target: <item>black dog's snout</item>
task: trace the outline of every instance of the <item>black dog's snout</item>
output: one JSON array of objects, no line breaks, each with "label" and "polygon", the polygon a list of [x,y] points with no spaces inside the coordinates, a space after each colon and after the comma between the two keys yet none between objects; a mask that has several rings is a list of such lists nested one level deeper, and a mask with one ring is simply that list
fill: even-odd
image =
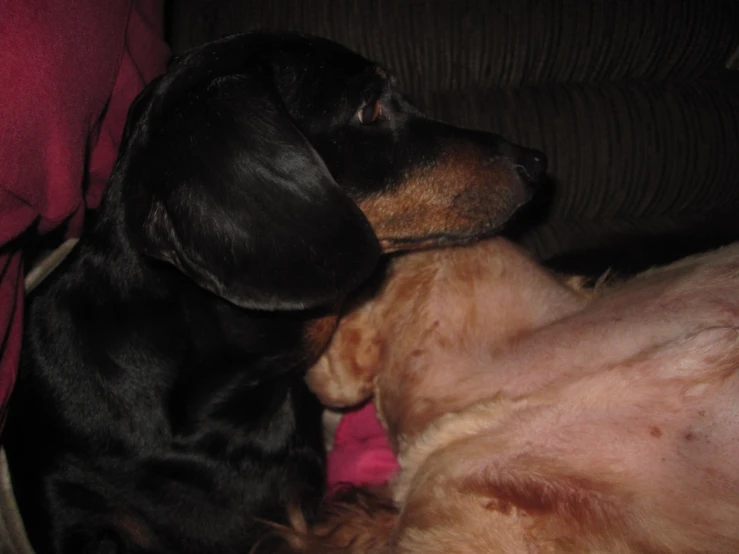
[{"label": "black dog's snout", "polygon": [[547,169],[547,158],[542,152],[534,149],[524,149],[516,163],[515,167],[524,180],[532,184],[539,184],[545,177]]}]

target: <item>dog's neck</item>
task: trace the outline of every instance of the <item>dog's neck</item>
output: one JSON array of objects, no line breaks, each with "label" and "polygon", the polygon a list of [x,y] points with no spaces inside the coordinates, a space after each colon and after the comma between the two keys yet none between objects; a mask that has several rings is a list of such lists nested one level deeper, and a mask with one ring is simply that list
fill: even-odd
[{"label": "dog's neck", "polygon": [[378,412],[387,425],[397,452],[401,452],[434,421],[446,413],[466,409],[470,403],[455,393],[465,376],[476,371],[486,371],[496,357],[513,343],[534,330],[582,309],[589,301],[588,295],[573,288],[545,270],[514,245],[503,240],[491,240],[469,248],[440,251],[438,255],[426,253],[398,261],[392,282],[376,300],[369,325],[379,330],[379,340],[384,346],[375,387]]}]

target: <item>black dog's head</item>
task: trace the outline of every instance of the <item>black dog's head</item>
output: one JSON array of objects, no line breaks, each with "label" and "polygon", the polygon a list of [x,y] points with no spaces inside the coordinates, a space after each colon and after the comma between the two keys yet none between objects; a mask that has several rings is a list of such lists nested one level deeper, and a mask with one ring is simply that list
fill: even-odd
[{"label": "black dog's head", "polygon": [[175,265],[202,286],[242,307],[258,309],[299,309],[320,305],[342,296],[368,275],[382,249],[387,251],[469,240],[497,230],[530,195],[529,185],[542,177],[547,162],[541,153],[513,145],[494,134],[462,130],[426,118],[403,98],[383,68],[328,40],[297,35],[250,33],[225,38],[193,51],[176,60],[168,73],[151,84],[132,109],[119,176],[128,185],[124,192],[129,230],[145,253]]}]

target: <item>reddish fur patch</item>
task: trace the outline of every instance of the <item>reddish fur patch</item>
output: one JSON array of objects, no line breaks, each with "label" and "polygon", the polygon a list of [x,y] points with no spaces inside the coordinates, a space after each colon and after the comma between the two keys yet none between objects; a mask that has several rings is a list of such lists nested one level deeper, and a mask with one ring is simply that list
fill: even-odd
[{"label": "reddish fur patch", "polygon": [[481,482],[479,478],[461,483],[458,489],[462,495],[482,498],[484,509],[511,518],[511,524],[517,520],[526,541],[532,544],[552,544],[565,550],[554,550],[564,552],[587,551],[589,546],[608,539],[614,530],[624,528],[625,517],[608,499],[608,491],[600,484],[579,476],[557,477],[555,470],[545,463],[541,467],[535,462],[525,464],[516,475],[496,477]]},{"label": "reddish fur patch", "polygon": [[483,492],[494,499],[508,512],[512,506],[533,515],[558,515],[569,520],[590,524],[595,520],[602,520],[606,514],[603,504],[592,483],[582,478],[569,478],[565,480],[548,479],[544,480],[535,477],[523,476],[519,478],[486,483],[477,487],[477,493]]},{"label": "reddish fur patch", "polygon": [[339,316],[338,309],[316,318],[306,324],[304,330],[304,338],[307,352],[311,360],[317,359],[323,352],[329,344],[338,324]]},{"label": "reddish fur patch", "polygon": [[135,516],[129,515],[120,515],[113,520],[113,525],[117,528],[133,543],[143,550],[156,550],[159,544],[157,537],[150,527],[141,519]]},{"label": "reddish fur patch", "polygon": [[387,488],[372,490],[347,489],[334,499],[325,503],[318,517],[318,521],[308,530],[301,516],[289,527],[275,526],[275,531],[265,538],[262,544],[253,550],[253,554],[269,553],[278,554],[379,554],[388,552],[390,538],[398,519],[399,511],[390,499]]},{"label": "reddish fur patch", "polygon": [[310,369],[306,377],[306,382],[309,387],[319,398],[324,405],[336,408],[353,406],[369,398],[372,394],[377,366],[380,346],[374,338],[364,320],[364,314],[361,310],[344,318],[341,327],[332,338],[331,346],[320,361]]}]

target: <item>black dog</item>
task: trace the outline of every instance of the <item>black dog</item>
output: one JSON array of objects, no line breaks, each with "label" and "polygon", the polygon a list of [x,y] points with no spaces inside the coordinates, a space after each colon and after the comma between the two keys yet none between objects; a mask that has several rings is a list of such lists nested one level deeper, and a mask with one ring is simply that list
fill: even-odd
[{"label": "black dog", "polygon": [[21,372],[11,407],[5,443],[17,500],[37,553],[140,553],[245,554],[265,529],[261,521],[286,522],[288,510],[299,506],[309,518],[323,492],[321,408],[302,382],[304,370],[316,360],[333,332],[342,299],[368,277],[383,251],[465,241],[495,232],[530,195],[529,185],[541,179],[546,163],[541,153],[509,144],[496,135],[459,129],[425,118],[398,93],[382,68],[327,40],[294,35],[251,33],[221,39],[184,55],[142,93],[131,109],[121,152],[94,228],[52,277],[41,285],[30,300]]}]

